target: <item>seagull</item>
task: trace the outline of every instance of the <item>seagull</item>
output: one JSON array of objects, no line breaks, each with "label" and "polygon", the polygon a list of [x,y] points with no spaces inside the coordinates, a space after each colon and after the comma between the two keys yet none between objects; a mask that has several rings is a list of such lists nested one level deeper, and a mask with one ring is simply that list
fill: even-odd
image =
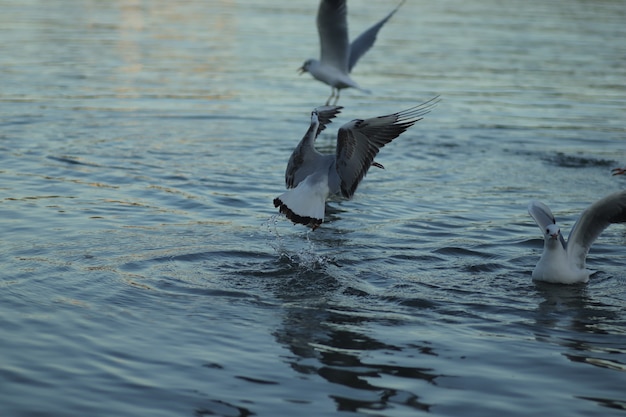
[{"label": "seagull", "polygon": [[349,43],[347,19],[347,9],[346,0],[321,0],[317,16],[317,25],[321,47],[320,60],[309,59],[299,68],[300,74],[308,72],[316,79],[331,86],[331,94],[326,103],[327,107],[333,98],[336,106],[340,94],[340,90],[349,87],[356,88],[369,94],[369,91],[361,88],[349,75],[358,60],[373,46],[378,32],[381,28],[393,15],[406,0],[404,0],[387,16],[364,32],[351,43]]},{"label": "seagull", "polygon": [[582,213],[572,229],[566,243],[553,215],[549,208],[544,204],[538,201],[530,201],[528,211],[544,234],[544,247],[542,255],[532,273],[533,280],[565,284],[583,283],[587,282],[592,271],[586,269],[585,261],[590,248],[596,239],[610,224],[626,222],[626,189],[609,195],[591,205]]},{"label": "seagull", "polygon": [[438,102],[440,98],[436,97],[417,106],[389,115],[365,119],[355,119],[341,126],[337,132],[336,154],[322,154],[315,149],[315,139],[341,110],[342,106],[323,106],[315,108],[312,112],[310,125],[306,133],[291,155],[285,173],[287,191],[273,200],[274,206],[295,224],[303,224],[314,230],[323,223],[325,212],[325,202],[329,196],[338,195],[348,199],[352,197],[361,181],[372,165],[381,168],[385,168],[373,160],[380,149],[423,118]]},{"label": "seagull", "polygon": [[626,174],[626,167],[624,168],[619,167],[617,168],[612,169],[612,174],[613,176]]}]

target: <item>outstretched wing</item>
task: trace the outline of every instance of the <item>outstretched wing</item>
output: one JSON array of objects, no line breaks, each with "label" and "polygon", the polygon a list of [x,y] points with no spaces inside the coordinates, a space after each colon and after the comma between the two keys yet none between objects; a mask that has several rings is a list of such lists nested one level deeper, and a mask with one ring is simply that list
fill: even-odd
[{"label": "outstretched wing", "polygon": [[[541,202],[536,200],[534,200],[529,203],[528,207],[528,211],[530,215],[531,215],[542,232],[544,239],[548,236],[547,227],[552,224],[556,224],[556,220],[554,216],[548,206]],[[559,238],[564,249],[566,249],[567,245],[564,239],[562,234],[560,234]]]},{"label": "outstretched wing", "polygon": [[547,226],[551,224],[556,224],[556,220],[550,209],[544,203],[534,200],[529,203],[528,208],[528,213],[532,216],[536,223],[542,231],[542,234],[545,234]]},{"label": "outstretched wing", "polygon": [[568,238],[568,257],[575,262],[579,267],[583,268],[585,264],[585,259],[592,244],[597,238],[610,224],[626,222],[626,189],[609,195],[589,206],[581,215],[575,224]]},{"label": "outstretched wing", "polygon": [[316,137],[325,129],[327,125],[331,123],[333,118],[334,118],[340,113],[343,108],[342,106],[320,106],[315,109],[318,115],[319,125],[316,135]]},{"label": "outstretched wing", "polygon": [[350,72],[357,62],[374,44],[379,31],[382,27],[396,12],[406,0],[403,0],[397,7],[384,18],[357,37],[350,45],[349,49],[348,72]]},{"label": "outstretched wing", "polygon": [[338,132],[336,152],[336,169],[340,179],[340,189],[343,196],[347,198],[351,198],[362,179],[366,174],[379,150],[401,134],[431,111],[432,107],[438,103],[438,96],[420,105],[394,114],[362,120],[356,119],[342,126]]},{"label": "outstretched wing", "polygon": [[347,19],[347,9],[346,0],[321,0],[317,17],[317,25],[321,48],[320,61],[324,64],[329,65],[340,70],[344,73],[348,73],[349,41]]},{"label": "outstretched wing", "polygon": [[316,167],[310,163],[315,157],[316,151],[314,147],[314,142],[317,137],[341,110],[344,107],[338,106],[321,106],[314,109],[312,113],[310,126],[304,136],[291,154],[285,173],[285,177],[286,187],[290,189],[295,187],[305,178],[314,171]]}]

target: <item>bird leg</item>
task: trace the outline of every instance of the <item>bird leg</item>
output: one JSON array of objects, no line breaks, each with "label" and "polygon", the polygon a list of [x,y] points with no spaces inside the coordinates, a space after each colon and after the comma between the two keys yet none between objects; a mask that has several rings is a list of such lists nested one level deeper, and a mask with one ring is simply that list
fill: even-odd
[{"label": "bird leg", "polygon": [[333,105],[337,105],[340,95],[340,90],[338,87],[336,90],[336,94],[335,99]]},{"label": "bird leg", "polygon": [[613,176],[618,175],[626,174],[626,168],[615,168],[613,169],[612,170],[612,174]]},{"label": "bird leg", "polygon": [[[325,104],[327,107],[330,103],[332,98],[335,97],[335,91],[336,91],[335,87],[331,87],[331,94],[327,100]],[[337,101],[338,100],[335,100],[335,105]]]}]

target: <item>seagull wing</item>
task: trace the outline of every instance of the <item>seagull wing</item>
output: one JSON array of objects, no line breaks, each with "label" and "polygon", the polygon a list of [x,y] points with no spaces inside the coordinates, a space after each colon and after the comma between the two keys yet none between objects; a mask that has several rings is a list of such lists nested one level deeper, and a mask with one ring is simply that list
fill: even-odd
[{"label": "seagull wing", "polygon": [[319,126],[317,132],[316,137],[325,129],[327,125],[331,123],[333,118],[334,118],[340,113],[343,108],[342,106],[319,106],[315,110],[318,114]]},{"label": "seagull wing", "polygon": [[336,116],[340,112],[343,107],[339,106],[319,106],[312,111],[311,123],[307,131],[290,156],[285,173],[286,188],[290,189],[295,187],[312,172],[317,167],[310,162],[313,161],[318,153],[314,147],[314,142],[317,137]]},{"label": "seagull wing", "polygon": [[609,195],[601,199],[590,206],[583,212],[575,224],[568,238],[568,258],[572,260],[582,269],[585,264],[585,259],[592,244],[597,238],[610,224],[626,222],[626,189]]},{"label": "seagull wing", "polygon": [[379,31],[382,27],[396,12],[406,0],[403,0],[397,7],[384,18],[361,34],[350,44],[348,64],[348,72],[351,72],[353,67],[355,66],[357,62],[374,44]]},{"label": "seagull wing", "polygon": [[347,74],[348,70],[349,43],[347,19],[347,9],[346,0],[322,0],[318,9],[317,22],[317,26],[320,40],[321,52],[320,60],[323,64],[331,66]]},{"label": "seagull wing", "polygon": [[[533,218],[545,237],[546,235],[546,229],[548,225],[552,224],[556,224],[556,220],[554,216],[548,206],[541,202],[536,200],[534,200],[529,203],[528,208],[528,212]],[[567,245],[561,233],[559,236],[562,245],[565,250]]]},{"label": "seagull wing", "polygon": [[343,125],[338,132],[336,152],[336,169],[340,179],[340,189],[343,196],[347,198],[351,198],[363,178],[372,164],[375,157],[381,148],[404,132],[427,114],[438,101],[437,97],[420,105],[394,114],[362,120],[356,119]]},{"label": "seagull wing", "polygon": [[545,235],[547,226],[551,224],[556,224],[556,220],[554,216],[548,206],[541,202],[536,200],[534,200],[529,203],[528,208],[528,213],[532,216],[536,223],[542,231]]}]

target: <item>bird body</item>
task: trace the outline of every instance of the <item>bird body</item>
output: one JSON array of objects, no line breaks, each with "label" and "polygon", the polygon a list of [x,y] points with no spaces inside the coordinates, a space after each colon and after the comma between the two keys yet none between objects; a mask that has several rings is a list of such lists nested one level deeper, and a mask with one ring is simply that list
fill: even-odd
[{"label": "bird body", "polygon": [[373,160],[380,149],[424,117],[438,101],[434,98],[418,106],[394,114],[366,119],[355,119],[343,125],[337,133],[337,142],[335,154],[322,154],[316,150],[314,144],[317,137],[340,111],[343,107],[335,106],[324,106],[316,108],[311,114],[311,123],[306,133],[291,155],[285,174],[286,192],[274,199],[273,204],[293,222],[306,225],[316,230],[324,220],[325,202],[331,195],[339,195],[348,199],[352,197],[361,181],[372,165],[383,168]]},{"label": "bird body", "polygon": [[544,239],[544,249],[541,257],[534,269],[532,273],[532,279],[539,281],[543,281],[557,283],[569,284],[581,282],[587,282],[592,271],[584,267],[580,267],[570,260],[566,247],[563,244],[563,238],[556,224],[547,226],[553,230],[546,232]]},{"label": "bird body", "polygon": [[588,281],[592,272],[586,268],[586,258],[590,248],[599,235],[611,224],[626,222],[626,191],[618,191],[599,200],[584,210],[572,229],[566,243],[556,222],[554,215],[546,205],[538,201],[530,201],[528,211],[544,234],[544,248],[540,259],[532,273],[533,280],[564,284],[583,283]]},{"label": "bird body", "polygon": [[[369,90],[362,89],[348,74],[333,66],[329,65],[325,65],[321,61],[313,59],[308,59],[300,69],[303,72],[308,72],[316,79],[328,85],[337,90],[348,88],[355,88],[367,93]],[[325,104],[329,105],[330,98]]]}]

